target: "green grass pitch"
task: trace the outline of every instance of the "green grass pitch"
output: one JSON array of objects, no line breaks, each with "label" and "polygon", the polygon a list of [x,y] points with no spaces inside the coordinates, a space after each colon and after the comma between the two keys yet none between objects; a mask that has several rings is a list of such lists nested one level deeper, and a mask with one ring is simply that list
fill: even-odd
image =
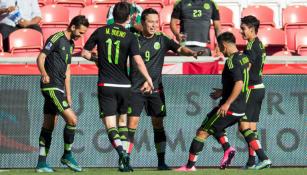
[{"label": "green grass pitch", "polygon": [[[223,170],[208,168],[210,169],[202,168],[204,169],[199,169],[195,172],[186,172],[164,171],[158,171],[152,168],[136,168],[134,172],[130,173],[123,173],[119,172],[114,168],[84,168],[84,171],[79,173],[75,173],[66,168],[57,168],[55,173],[43,173],[43,174],[66,175],[72,174],[81,175],[118,175],[122,174],[141,175],[307,175],[307,168],[273,168],[256,171],[254,170],[247,170],[235,169],[235,168]],[[34,169],[0,169],[0,175],[22,175],[39,174],[34,172]]]}]

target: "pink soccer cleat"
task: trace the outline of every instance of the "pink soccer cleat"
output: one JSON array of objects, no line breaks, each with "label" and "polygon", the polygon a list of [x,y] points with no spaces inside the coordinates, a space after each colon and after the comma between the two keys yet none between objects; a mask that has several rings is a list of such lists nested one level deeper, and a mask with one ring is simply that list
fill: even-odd
[{"label": "pink soccer cleat", "polygon": [[224,154],[223,158],[220,164],[220,169],[224,169],[230,165],[232,160],[234,157],[236,152],[234,148],[232,147],[228,148],[224,153]]},{"label": "pink soccer cleat", "polygon": [[196,171],[196,169],[194,165],[192,168],[188,168],[185,164],[184,166],[182,166],[179,168],[175,169],[175,171],[180,172],[191,172]]}]

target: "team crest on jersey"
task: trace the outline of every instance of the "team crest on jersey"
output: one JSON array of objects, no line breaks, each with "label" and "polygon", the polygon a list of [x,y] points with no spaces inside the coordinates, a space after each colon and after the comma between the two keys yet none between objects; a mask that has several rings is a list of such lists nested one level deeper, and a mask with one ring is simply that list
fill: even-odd
[{"label": "team crest on jersey", "polygon": [[132,113],[132,108],[130,107],[128,107],[127,113],[130,114]]},{"label": "team crest on jersey", "polygon": [[67,101],[63,101],[62,104],[64,107],[68,107],[68,105]]},{"label": "team crest on jersey", "polygon": [[53,42],[49,42],[45,47],[46,50],[50,50],[53,44],[51,43]]},{"label": "team crest on jersey", "polygon": [[206,3],[203,5],[204,9],[209,10],[210,8],[210,4],[208,3]]},{"label": "team crest on jersey", "polygon": [[193,5],[190,3],[188,3],[187,6],[190,7]]},{"label": "team crest on jersey", "polygon": [[64,47],[63,45],[62,50],[65,51],[65,46]]},{"label": "team crest on jersey", "polygon": [[154,48],[155,50],[159,50],[160,48],[161,47],[159,42],[155,42],[154,44]]}]

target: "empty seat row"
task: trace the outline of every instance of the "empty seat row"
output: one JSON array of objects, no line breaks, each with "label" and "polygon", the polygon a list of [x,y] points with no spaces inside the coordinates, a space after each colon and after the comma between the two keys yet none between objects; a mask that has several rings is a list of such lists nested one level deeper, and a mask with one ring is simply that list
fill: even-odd
[{"label": "empty seat row", "polygon": [[[31,29],[20,29],[10,34],[9,39],[9,48],[11,55],[18,56],[26,54],[28,56],[35,56],[39,53],[43,46],[44,41],[43,40],[43,35],[39,32],[35,30]],[[261,28],[259,31],[258,36],[263,43],[267,46],[267,51],[268,55],[274,55],[274,54],[284,50],[285,42],[285,38],[283,34],[284,32],[283,30],[270,27],[265,28]],[[295,42],[295,46],[299,55],[307,55],[307,30],[303,30],[296,33]],[[230,27],[223,27],[222,31],[229,31],[233,33],[236,37],[238,47],[241,49],[246,46],[246,42],[241,36],[239,29],[234,28]],[[75,42],[75,53],[79,53],[82,49],[84,45],[85,40],[83,37]],[[2,37],[0,33],[0,51],[3,52],[2,41]]]}]

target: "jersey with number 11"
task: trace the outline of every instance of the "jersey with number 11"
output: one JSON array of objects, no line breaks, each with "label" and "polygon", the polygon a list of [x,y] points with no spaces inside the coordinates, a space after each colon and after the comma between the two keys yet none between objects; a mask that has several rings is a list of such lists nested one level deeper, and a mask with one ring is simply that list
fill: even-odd
[{"label": "jersey with number 11", "polygon": [[132,57],[136,55],[140,55],[139,50],[139,45],[136,36],[122,26],[116,24],[112,24],[96,29],[85,44],[84,49],[89,51],[93,49],[97,46],[98,56],[99,78],[98,83],[126,84],[130,84],[130,80],[128,75],[127,66],[127,62],[128,56]]}]

